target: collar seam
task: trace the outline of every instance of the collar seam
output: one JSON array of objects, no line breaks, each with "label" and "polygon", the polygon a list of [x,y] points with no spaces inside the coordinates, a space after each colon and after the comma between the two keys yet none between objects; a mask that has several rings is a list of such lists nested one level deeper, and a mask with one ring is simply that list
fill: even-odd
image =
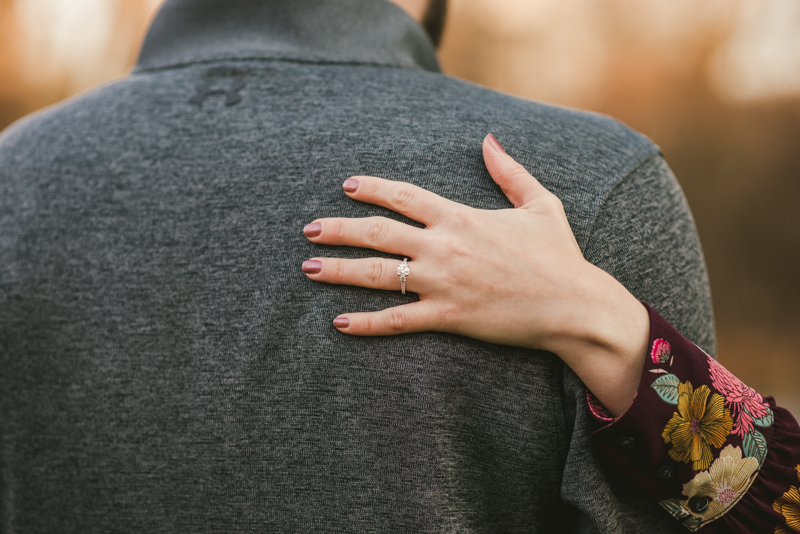
[{"label": "collar seam", "polygon": [[292,63],[326,65],[349,66],[361,66],[391,68],[395,68],[428,72],[435,74],[437,72],[430,71],[417,65],[410,65],[394,62],[369,61],[359,60],[314,59],[288,56],[284,57],[264,56],[240,56],[235,57],[226,57],[203,59],[181,61],[152,66],[137,66],[132,70],[131,74],[177,69],[198,65],[225,62],[248,62],[253,61],[270,62],[275,61]]}]

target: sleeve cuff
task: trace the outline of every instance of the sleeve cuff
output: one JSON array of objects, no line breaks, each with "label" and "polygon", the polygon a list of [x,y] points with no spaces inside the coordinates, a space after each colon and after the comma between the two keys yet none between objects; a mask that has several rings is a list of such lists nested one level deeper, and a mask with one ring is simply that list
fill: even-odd
[{"label": "sleeve cuff", "polygon": [[[700,349],[681,335],[650,307],[646,305],[650,316],[649,352],[635,399],[626,412],[618,418],[612,418],[592,395],[587,392],[587,406],[594,417],[605,425],[592,434],[592,442],[599,452],[618,470],[653,498],[689,531],[714,532],[727,521],[711,524],[729,513],[748,493],[761,473],[776,468],[786,469],[787,456],[800,460],[800,430],[789,412],[775,408],[774,401],[765,399],[753,389],[748,387]],[[748,506],[776,512],[763,514],[765,531],[772,532],[776,524],[785,522],[772,504],[781,483]],[[787,443],[789,452],[783,451],[782,466],[773,466],[771,448],[775,426],[793,436],[796,441]],[[781,420],[776,425],[776,412]]]}]

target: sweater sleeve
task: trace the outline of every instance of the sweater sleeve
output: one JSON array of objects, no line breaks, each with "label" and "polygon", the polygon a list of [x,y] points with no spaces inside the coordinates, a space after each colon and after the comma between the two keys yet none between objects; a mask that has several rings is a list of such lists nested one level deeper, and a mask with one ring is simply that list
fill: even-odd
[{"label": "sweater sleeve", "polygon": [[636,397],[626,412],[618,418],[612,419],[598,401],[587,391],[587,408],[604,425],[591,436],[593,445],[616,469],[657,502],[689,531],[707,534],[753,532],[784,534],[800,532],[800,427],[790,412],[777,406],[773,398],[764,397],[743,383],[712,358],[680,334],[649,306],[650,322],[649,351]]}]

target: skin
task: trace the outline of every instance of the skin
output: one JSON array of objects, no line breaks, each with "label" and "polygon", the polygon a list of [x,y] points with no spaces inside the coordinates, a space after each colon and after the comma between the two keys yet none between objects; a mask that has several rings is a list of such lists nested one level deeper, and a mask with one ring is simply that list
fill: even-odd
[{"label": "skin", "polygon": [[[419,294],[419,301],[371,313],[345,313],[333,321],[341,333],[360,336],[383,336],[426,331],[448,332],[498,344],[545,350],[558,355],[576,374],[614,416],[619,416],[630,406],[639,385],[649,340],[649,316],[644,306],[610,275],[585,260],[571,230],[561,202],[503,150],[491,134],[483,142],[483,157],[490,174],[515,207],[511,209],[481,210],[450,201],[414,185],[367,176],[351,177],[343,185],[346,194],[355,200],[383,206],[424,224],[423,230],[384,217],[319,219],[305,226],[304,235],[314,243],[368,248],[409,258],[410,273],[406,281],[407,290]],[[302,265],[307,276],[314,281],[399,291],[398,260],[379,258],[347,259],[313,258]]]},{"label": "skin", "polygon": [[389,0],[403,9],[413,18],[418,22],[422,23],[423,19],[428,7],[429,0]]}]

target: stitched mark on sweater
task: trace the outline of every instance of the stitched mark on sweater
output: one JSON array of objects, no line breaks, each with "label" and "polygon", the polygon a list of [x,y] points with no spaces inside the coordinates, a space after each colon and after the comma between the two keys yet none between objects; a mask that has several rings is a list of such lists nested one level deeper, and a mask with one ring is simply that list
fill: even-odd
[{"label": "stitched mark on sweater", "polygon": [[201,107],[205,98],[210,95],[227,95],[225,106],[232,106],[238,104],[242,99],[240,92],[245,85],[244,81],[240,79],[234,79],[231,83],[229,90],[219,89],[210,89],[211,81],[203,81],[196,86],[196,92],[189,101],[191,103]]}]

